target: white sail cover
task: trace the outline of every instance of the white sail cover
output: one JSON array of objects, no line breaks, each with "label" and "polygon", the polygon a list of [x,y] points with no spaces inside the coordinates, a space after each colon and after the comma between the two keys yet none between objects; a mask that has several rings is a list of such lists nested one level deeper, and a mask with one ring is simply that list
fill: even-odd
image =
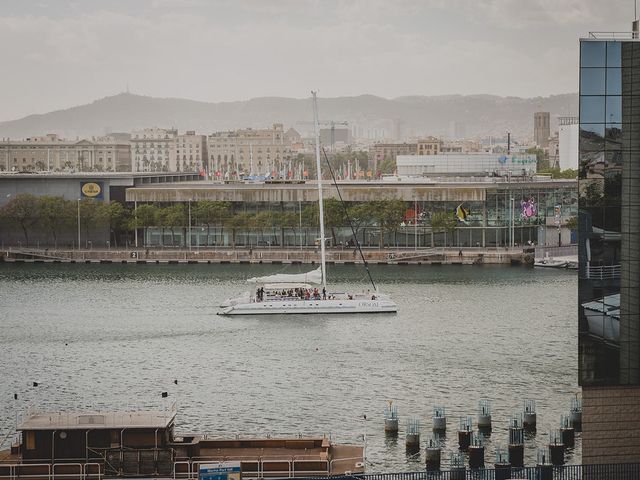
[{"label": "white sail cover", "polygon": [[322,280],[321,267],[305,273],[293,274],[276,274],[259,277],[253,277],[247,280],[248,283],[304,283],[321,284]]}]

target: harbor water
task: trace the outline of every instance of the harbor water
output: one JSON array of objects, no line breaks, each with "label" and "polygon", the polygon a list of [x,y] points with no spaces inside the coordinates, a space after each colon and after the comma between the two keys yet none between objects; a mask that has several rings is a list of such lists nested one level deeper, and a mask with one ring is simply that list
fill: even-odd
[{"label": "harbor water", "polygon": [[[537,446],[548,444],[548,430],[559,427],[560,415],[568,412],[573,395],[577,392],[577,277],[576,272],[518,267],[424,266],[374,266],[371,270],[381,289],[398,303],[399,313],[393,315],[217,317],[217,305],[224,299],[252,287],[243,283],[245,278],[279,272],[295,273],[304,267],[273,265],[168,265],[0,264],[0,438],[15,425],[16,413],[33,404],[44,411],[158,409],[178,402],[177,432],[230,436],[331,435],[334,441],[367,444],[368,472],[410,471],[424,469],[424,447],[418,455],[405,454],[404,430],[407,417],[420,419],[423,442],[430,437],[433,405],[444,405],[449,419],[442,464],[457,447],[458,417],[476,414],[480,398],[492,400],[493,431],[487,443],[486,464],[492,463],[496,443],[506,446],[509,415],[521,409],[525,397],[537,400],[538,431],[525,437],[525,464],[534,464]],[[369,288],[362,266],[329,266],[330,291],[350,287]],[[399,407],[399,438],[385,437],[383,410],[390,399]],[[580,439],[577,435],[575,448],[567,452],[567,463],[580,463]]]}]

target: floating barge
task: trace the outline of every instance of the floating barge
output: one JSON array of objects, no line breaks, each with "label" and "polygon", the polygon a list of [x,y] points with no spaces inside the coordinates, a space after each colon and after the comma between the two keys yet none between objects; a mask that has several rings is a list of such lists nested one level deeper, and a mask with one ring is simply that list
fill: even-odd
[{"label": "floating barge", "polygon": [[174,406],[171,410],[158,412],[42,413],[30,412],[17,427],[16,437],[9,450],[0,451],[0,479],[38,479],[97,480],[115,477],[151,477],[181,479],[198,478],[200,465],[234,462],[240,466],[243,479],[331,476],[365,472],[364,451],[362,446],[333,444],[328,437],[256,438],[215,439],[205,435],[179,435],[174,433],[176,411]]}]

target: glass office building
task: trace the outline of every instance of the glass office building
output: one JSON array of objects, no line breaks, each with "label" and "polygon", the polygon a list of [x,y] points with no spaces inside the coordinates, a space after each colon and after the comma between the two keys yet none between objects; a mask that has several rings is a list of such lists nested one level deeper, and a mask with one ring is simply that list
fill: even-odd
[{"label": "glass office building", "polygon": [[610,40],[591,38],[580,40],[579,253],[580,257],[579,286],[579,379],[582,386],[611,385],[639,385],[640,378],[640,43],[634,39]]}]

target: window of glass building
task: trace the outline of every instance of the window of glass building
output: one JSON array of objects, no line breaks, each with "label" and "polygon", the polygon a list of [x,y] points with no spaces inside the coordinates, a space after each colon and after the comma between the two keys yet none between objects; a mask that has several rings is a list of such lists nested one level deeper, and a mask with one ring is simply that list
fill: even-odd
[{"label": "window of glass building", "polygon": [[640,244],[640,213],[632,201],[640,195],[640,135],[631,128],[640,123],[640,91],[635,93],[635,86],[640,74],[640,45],[632,41],[605,41],[583,40],[580,46],[579,239],[579,380],[582,385],[640,384],[640,290],[636,286],[640,281],[640,260],[634,246]]}]

